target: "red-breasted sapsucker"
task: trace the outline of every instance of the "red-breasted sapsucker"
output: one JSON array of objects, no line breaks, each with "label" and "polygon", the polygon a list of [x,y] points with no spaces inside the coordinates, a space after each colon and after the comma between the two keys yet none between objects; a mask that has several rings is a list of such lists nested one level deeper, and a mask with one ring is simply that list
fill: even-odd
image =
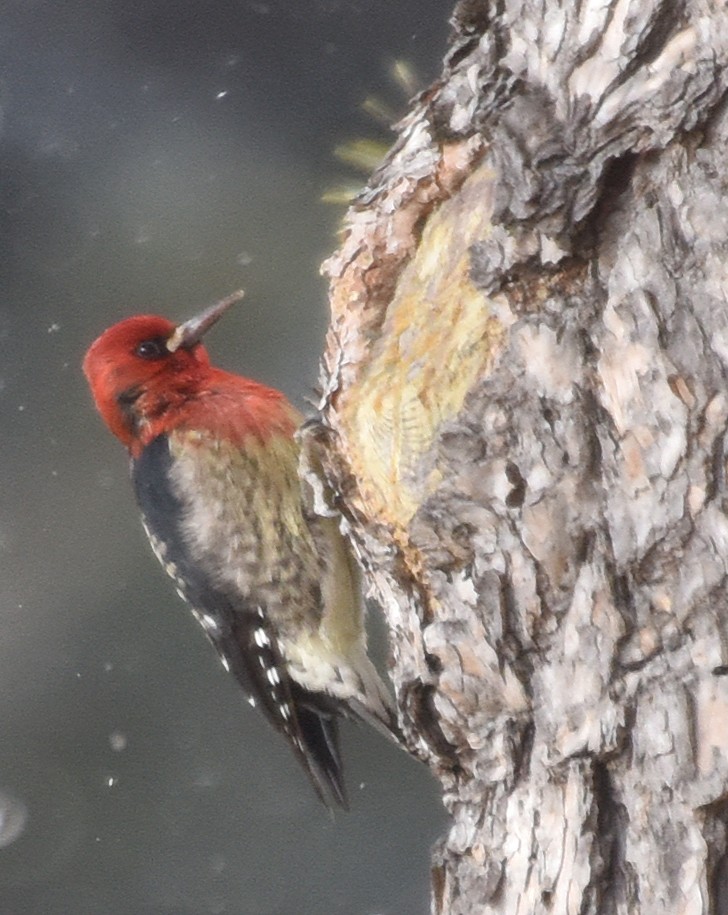
[{"label": "red-breasted sapsucker", "polygon": [[298,472],[299,447],[295,435],[302,419],[281,392],[212,366],[200,338],[243,293],[234,294],[178,326],[163,317],[135,315],[106,330],[89,348],[83,365],[97,408],[109,428],[129,450],[133,483],[145,527],[155,553],[219,653],[225,667],[236,677],[249,698],[286,737],[322,799],[346,806],[336,723],[337,713],[349,713],[398,733],[391,698],[367,656],[356,565],[334,518],[319,517],[309,508]]}]

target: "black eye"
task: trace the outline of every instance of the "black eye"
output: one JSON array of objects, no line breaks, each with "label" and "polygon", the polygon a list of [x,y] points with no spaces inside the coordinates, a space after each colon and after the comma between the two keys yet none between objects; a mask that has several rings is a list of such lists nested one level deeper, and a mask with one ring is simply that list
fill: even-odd
[{"label": "black eye", "polygon": [[166,340],[159,338],[143,341],[136,346],[134,353],[137,356],[146,359],[157,359],[168,355],[168,351],[166,347]]}]

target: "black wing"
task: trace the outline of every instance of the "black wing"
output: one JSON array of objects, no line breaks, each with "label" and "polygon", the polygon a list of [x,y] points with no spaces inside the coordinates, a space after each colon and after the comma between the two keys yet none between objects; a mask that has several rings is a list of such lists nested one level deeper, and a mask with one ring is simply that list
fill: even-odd
[{"label": "black wing", "polygon": [[263,606],[232,590],[220,586],[202,564],[191,557],[182,526],[186,507],[174,489],[170,472],[173,459],[165,435],[155,438],[132,463],[132,479],[147,533],[154,551],[217,650],[225,667],[235,676],[253,706],[260,706],[269,721],[286,736],[310,778],[319,797],[329,806],[331,797],[341,808],[347,805],[338,741],[337,711],[325,696],[305,691],[288,675],[275,632]]}]

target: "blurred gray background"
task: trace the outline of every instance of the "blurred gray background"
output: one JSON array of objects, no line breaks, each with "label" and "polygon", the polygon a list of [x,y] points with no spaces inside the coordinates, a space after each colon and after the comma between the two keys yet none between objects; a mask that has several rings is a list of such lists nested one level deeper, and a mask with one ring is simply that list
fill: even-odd
[{"label": "blurred gray background", "polygon": [[281,388],[301,407],[315,384],[327,313],[318,264],[333,248],[340,211],[319,203],[321,193],[342,176],[330,150],[347,137],[380,133],[357,109],[371,92],[406,107],[386,72],[395,56],[411,60],[425,84],[437,74],[446,41],[449,4],[430,0],[215,0],[5,0],[0,13],[0,455],[0,915],[415,915],[428,911],[428,849],[445,824],[434,784],[423,767],[368,729],[344,725],[342,737],[353,811],[330,820],[280,738],[249,708],[150,554],[133,504],[125,455],[94,414],[79,367],[85,348],[104,327],[134,312],[150,310],[179,318],[242,285],[248,297],[209,341],[220,364]]}]

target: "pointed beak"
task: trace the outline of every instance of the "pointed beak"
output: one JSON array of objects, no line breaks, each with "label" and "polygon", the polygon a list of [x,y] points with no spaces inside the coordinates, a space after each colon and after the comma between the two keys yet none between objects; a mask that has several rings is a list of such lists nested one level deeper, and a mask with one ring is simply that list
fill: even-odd
[{"label": "pointed beak", "polygon": [[166,342],[166,348],[171,354],[181,348],[189,349],[199,342],[207,331],[219,320],[232,305],[240,301],[244,295],[243,290],[238,290],[203,310],[197,315],[178,326]]}]

